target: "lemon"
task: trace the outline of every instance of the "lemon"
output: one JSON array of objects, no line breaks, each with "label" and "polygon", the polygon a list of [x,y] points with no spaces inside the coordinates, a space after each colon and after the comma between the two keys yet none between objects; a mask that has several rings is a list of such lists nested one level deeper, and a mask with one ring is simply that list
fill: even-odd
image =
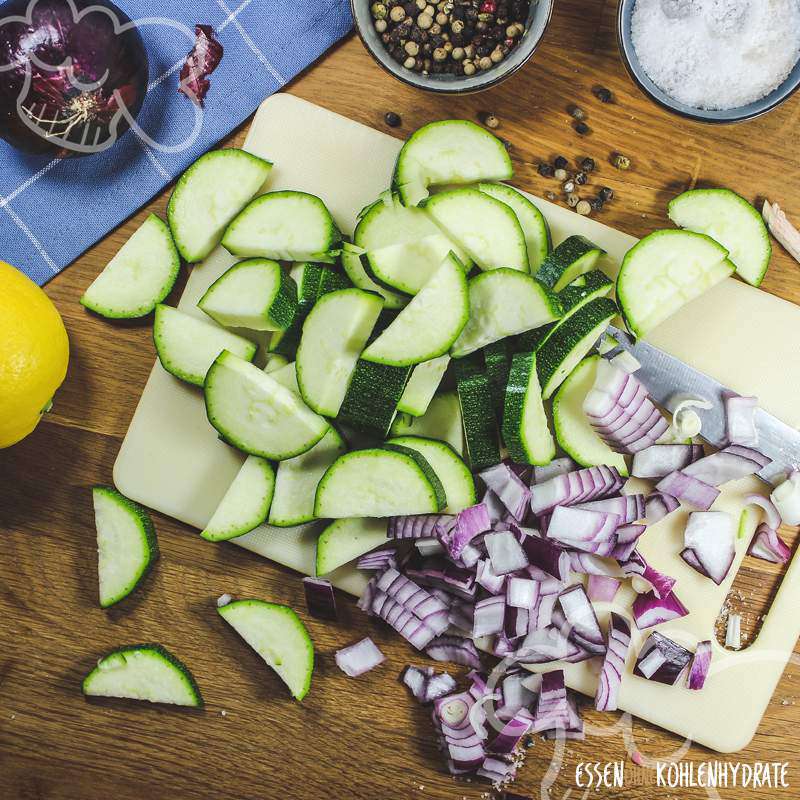
[{"label": "lemon", "polygon": [[49,407],[54,394],[65,378],[69,356],[69,344],[66,329],[56,308],[40,287],[19,271],[0,260],[0,449],[12,445],[31,433]]}]

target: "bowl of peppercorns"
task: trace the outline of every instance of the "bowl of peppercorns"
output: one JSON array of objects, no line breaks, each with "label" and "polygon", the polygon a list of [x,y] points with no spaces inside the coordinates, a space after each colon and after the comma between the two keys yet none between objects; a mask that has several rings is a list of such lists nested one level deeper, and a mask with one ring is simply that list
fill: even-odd
[{"label": "bowl of peppercorns", "polygon": [[449,94],[476,92],[493,86],[509,76],[526,63],[538,46],[551,17],[553,0],[350,0],[356,28],[370,55],[387,71],[405,83],[426,90]]}]

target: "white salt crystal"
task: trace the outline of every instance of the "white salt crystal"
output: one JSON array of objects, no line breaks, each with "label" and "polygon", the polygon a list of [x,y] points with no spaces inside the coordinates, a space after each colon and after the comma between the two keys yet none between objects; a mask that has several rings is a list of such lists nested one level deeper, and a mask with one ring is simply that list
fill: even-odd
[{"label": "white salt crystal", "polygon": [[632,13],[631,26],[633,44],[641,65],[653,82],[674,99],[693,107],[714,110],[736,108],[764,97],[784,81],[800,57],[800,0],[636,0]]}]

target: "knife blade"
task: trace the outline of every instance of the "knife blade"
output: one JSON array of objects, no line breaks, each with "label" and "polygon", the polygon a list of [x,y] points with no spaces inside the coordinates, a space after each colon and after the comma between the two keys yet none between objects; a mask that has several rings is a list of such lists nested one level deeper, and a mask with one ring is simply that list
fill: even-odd
[{"label": "knife blade", "polygon": [[[694,408],[702,423],[701,437],[718,449],[727,445],[725,397],[730,394],[736,394],[717,381],[662,350],[642,340],[634,341],[630,334],[610,325],[606,331],[617,340],[620,346],[604,355],[609,358],[624,349],[637,359],[641,366],[636,375],[646,387],[655,402],[672,412],[680,401],[680,395],[695,395],[711,402],[712,409]],[[800,432],[759,407],[755,413],[755,425],[759,438],[757,449],[773,462],[756,474],[770,485],[773,480],[800,466]]]}]

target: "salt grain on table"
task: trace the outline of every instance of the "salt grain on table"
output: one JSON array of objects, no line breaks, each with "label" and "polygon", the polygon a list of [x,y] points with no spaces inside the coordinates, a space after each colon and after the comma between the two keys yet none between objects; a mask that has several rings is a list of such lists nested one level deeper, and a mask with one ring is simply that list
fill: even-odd
[{"label": "salt grain on table", "polygon": [[631,19],[632,42],[642,67],[653,82],[672,98],[691,107],[715,110],[736,108],[753,102],[767,95],[785,80],[800,57],[800,0],[636,0]]}]

